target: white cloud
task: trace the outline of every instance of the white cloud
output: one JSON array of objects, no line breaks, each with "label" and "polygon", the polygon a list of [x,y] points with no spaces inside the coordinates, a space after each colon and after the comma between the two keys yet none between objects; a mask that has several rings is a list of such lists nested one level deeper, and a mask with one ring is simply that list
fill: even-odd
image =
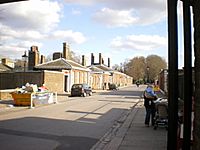
[{"label": "white cloud", "polygon": [[153,50],[162,47],[167,47],[167,39],[166,37],[162,37],[157,35],[129,35],[125,37],[117,37],[114,39],[112,41],[110,46],[115,49],[126,50],[140,51]]},{"label": "white cloud", "polygon": [[[165,10],[165,5],[166,1],[164,0],[155,0],[151,1],[147,0],[122,0],[124,1],[120,0],[101,0],[102,2],[111,8],[118,9],[132,9],[132,8],[140,10],[138,9],[156,9],[161,11]],[[99,0],[95,0],[97,1]]]},{"label": "white cloud", "polygon": [[114,26],[121,27],[129,26],[135,23],[136,23],[138,18],[132,16],[133,10],[126,11],[124,10],[121,11],[109,9],[110,8],[104,8],[99,12],[98,12],[93,16],[94,20],[100,23],[106,24],[107,26],[112,27]]},{"label": "white cloud", "polygon": [[133,25],[149,25],[160,22],[161,21],[166,17],[166,12],[164,11],[158,12],[158,10],[144,9],[139,10],[135,9],[123,10],[117,10],[108,8],[104,8],[94,14],[93,16],[93,20],[101,24],[105,24],[106,26],[113,27],[125,27]]},{"label": "white cloud", "polygon": [[69,43],[73,43],[80,44],[86,41],[86,37],[80,32],[74,32],[71,30],[58,30],[60,31],[56,31],[52,33],[51,38],[58,39],[62,39],[69,42]]},{"label": "white cloud", "polygon": [[99,10],[93,15],[93,19],[99,23],[104,24],[108,26],[120,27],[124,27],[137,24],[138,25],[147,25],[157,23],[165,19],[166,17],[166,1],[164,0],[156,0],[152,1],[146,0],[98,0],[88,0],[84,1],[80,0],[73,1],[75,0],[64,0],[68,3],[73,3],[82,5],[95,4],[101,4],[103,8],[103,9]]},{"label": "white cloud", "polygon": [[11,58],[20,57],[22,57],[21,56],[25,50],[27,50],[33,45],[37,44],[38,47],[39,45],[40,47],[41,43],[35,41],[43,39],[47,36],[46,34],[50,31],[54,29],[54,27],[56,27],[60,20],[61,12],[61,6],[57,3],[59,2],[54,2],[47,0],[30,0],[28,1],[20,2],[16,3],[12,3],[1,5],[0,6],[0,29],[1,27],[0,34],[1,43],[0,50],[0,55],[3,55]]},{"label": "white cloud", "polygon": [[8,57],[12,59],[17,59],[15,58],[21,59],[23,54],[24,54],[24,51],[28,51],[31,46],[34,45],[38,45],[36,46],[41,47],[42,45],[42,44],[37,42],[23,41],[24,42],[20,42],[8,44],[0,46],[0,55],[6,57]]},{"label": "white cloud", "polygon": [[2,39],[9,40],[9,39],[12,40],[10,39],[21,40],[35,40],[44,38],[45,36],[46,35],[42,34],[39,32],[35,30],[19,31],[14,29],[7,26],[0,25],[1,29],[0,34],[2,38]]},{"label": "white cloud", "polygon": [[[64,31],[58,30],[60,31],[54,31],[60,22],[62,15],[62,8],[61,4],[56,1],[46,0],[30,0],[28,1],[0,5],[0,29],[1,27],[0,34],[0,54],[12,58],[17,57],[21,57],[24,51],[29,49],[33,45],[37,45],[38,47],[42,46],[41,41],[48,40],[58,40],[58,39],[78,44],[83,43],[86,39],[82,33],[69,30]],[[76,10],[76,15],[78,12]]]},{"label": "white cloud", "polygon": [[151,8],[160,9],[158,10],[164,9],[166,1],[164,0],[155,0],[151,1],[147,0],[139,0],[141,1],[135,0],[104,0],[64,0],[67,4],[70,3],[76,4],[83,5],[101,4],[105,6],[109,6],[110,8],[119,9],[129,9],[137,7],[138,8]]},{"label": "white cloud", "polygon": [[76,4],[85,5],[91,5],[97,2],[95,1],[97,0],[64,0],[67,4],[71,3],[75,4],[74,3]]},{"label": "white cloud", "polygon": [[76,9],[72,9],[72,14],[75,15],[80,15],[81,13],[81,11]]},{"label": "white cloud", "polygon": [[55,27],[60,20],[61,6],[57,3],[59,2],[51,2],[48,0],[40,1],[42,0],[32,0],[28,1],[22,2],[8,4],[2,5],[0,5],[1,14],[0,15],[1,24],[17,30],[31,30],[48,31]]}]

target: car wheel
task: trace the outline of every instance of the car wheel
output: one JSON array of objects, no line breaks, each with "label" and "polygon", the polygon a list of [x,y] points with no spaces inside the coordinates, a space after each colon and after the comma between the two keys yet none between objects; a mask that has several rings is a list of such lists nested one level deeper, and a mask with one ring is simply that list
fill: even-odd
[{"label": "car wheel", "polygon": [[89,96],[92,96],[92,92],[91,93],[90,91]]},{"label": "car wheel", "polygon": [[83,96],[84,97],[88,96],[87,95],[84,91]]}]

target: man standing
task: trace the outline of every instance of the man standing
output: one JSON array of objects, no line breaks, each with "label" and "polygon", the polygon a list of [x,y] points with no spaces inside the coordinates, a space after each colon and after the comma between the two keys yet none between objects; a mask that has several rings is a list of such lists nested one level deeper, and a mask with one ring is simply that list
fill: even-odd
[{"label": "man standing", "polygon": [[146,110],[145,121],[145,126],[149,127],[150,120],[151,118],[151,123],[153,127],[154,124],[155,110],[156,112],[154,100],[158,99],[157,98],[157,95],[155,94],[153,90],[153,86],[152,85],[148,85],[144,92],[144,105]]}]

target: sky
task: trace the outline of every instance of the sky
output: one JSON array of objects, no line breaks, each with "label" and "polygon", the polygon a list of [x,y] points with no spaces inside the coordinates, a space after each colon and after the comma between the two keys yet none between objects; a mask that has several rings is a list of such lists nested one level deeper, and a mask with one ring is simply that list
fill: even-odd
[{"label": "sky", "polygon": [[[111,66],[122,63],[132,58],[139,56],[157,55],[168,61],[167,16],[167,11],[166,0],[82,0],[30,0],[28,1],[4,4],[0,5],[0,57],[8,57],[12,59],[21,59],[24,52],[29,50],[32,45],[38,46],[41,55],[48,57],[51,56],[55,52],[62,52],[63,42],[65,42],[69,44],[72,51],[79,55],[86,55],[87,65],[90,65],[91,52],[95,57],[95,62],[98,62],[98,56],[101,52],[105,63],[107,63],[107,59],[110,58]],[[183,61],[183,57],[182,46],[179,46],[179,65],[181,68]],[[182,32],[179,33],[181,36]]]}]

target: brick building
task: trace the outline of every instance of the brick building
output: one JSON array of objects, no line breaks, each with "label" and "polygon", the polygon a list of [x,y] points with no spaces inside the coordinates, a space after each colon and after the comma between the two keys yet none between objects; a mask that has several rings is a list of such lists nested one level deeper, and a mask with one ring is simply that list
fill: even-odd
[{"label": "brick building", "polygon": [[49,62],[44,62],[45,59],[44,56],[40,55],[39,51],[37,46],[32,46],[28,52],[28,71],[25,67],[24,65],[24,70],[11,70],[11,68],[5,64],[1,63],[0,65],[1,71],[6,71],[2,73],[0,73],[0,90],[5,89],[11,89],[25,85],[27,83],[36,84],[40,87],[44,83],[50,91],[62,93],[70,91],[72,84],[77,83],[88,83],[89,81],[89,69],[73,61],[69,60],[67,60],[69,51],[69,46],[65,43],[63,43],[63,52],[56,56],[58,58],[54,60]]},{"label": "brick building", "polygon": [[[75,83],[89,83],[89,69],[73,61],[64,59],[65,58],[60,58],[55,60],[41,64],[34,67],[34,70],[48,70],[52,71],[61,72],[63,73],[63,87],[65,92],[69,92],[71,88],[71,86]],[[56,80],[55,82],[57,82]]]},{"label": "brick building", "polygon": [[[53,60],[48,62],[44,62],[45,59],[43,55],[41,57],[37,46],[32,46],[28,52],[28,69],[14,71],[12,72],[8,72],[0,74],[0,81],[1,79],[0,89],[8,89],[13,88],[20,87],[28,83],[36,84],[40,87],[44,83],[50,91],[62,93],[65,92],[70,92],[72,85],[76,83],[87,83],[94,89],[108,89],[109,84],[113,83],[119,86],[124,86],[132,83],[132,78],[123,73],[114,70],[110,68],[110,58],[108,58],[108,65],[105,65],[101,53],[99,53],[99,59],[97,63],[94,62],[94,56],[92,52],[91,57],[91,65],[86,67],[86,62],[84,54],[82,57],[82,64],[69,60],[70,56],[70,49],[68,43],[63,43],[63,52],[55,52],[53,55]],[[6,83],[12,83],[9,85]]]},{"label": "brick building", "polygon": [[91,70],[91,74],[90,83],[91,84],[93,89],[108,89],[109,87],[108,85],[113,83],[117,85],[118,86],[124,86],[132,84],[132,77],[129,76],[121,72],[114,70],[111,68],[110,67],[110,58],[108,58],[108,64],[106,65],[105,66],[103,58],[100,52],[99,54],[99,58],[98,63],[95,63],[95,59],[93,53],[91,53],[91,65],[87,67]]}]

